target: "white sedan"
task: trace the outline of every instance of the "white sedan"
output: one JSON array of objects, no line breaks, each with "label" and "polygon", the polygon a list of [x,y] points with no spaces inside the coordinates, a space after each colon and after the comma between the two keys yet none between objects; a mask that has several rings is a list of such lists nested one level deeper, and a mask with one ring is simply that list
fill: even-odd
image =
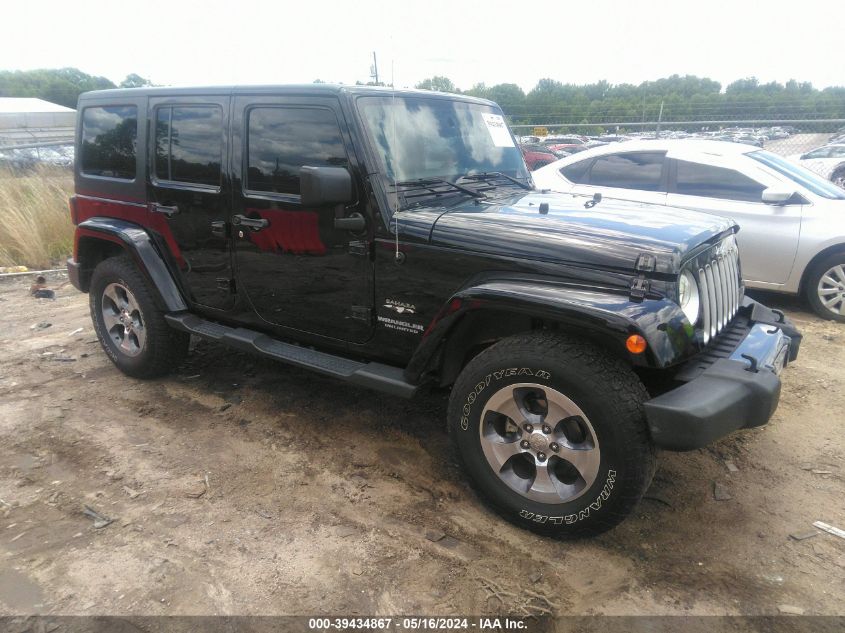
[{"label": "white sedan", "polygon": [[749,287],[792,293],[803,293],[819,316],[845,322],[845,190],[781,156],[747,145],[709,140],[664,140],[657,139],[615,143],[585,151],[554,162],[532,173],[536,188],[592,196],[599,192],[603,197],[659,204],[692,209],[732,218],[740,225],[739,242],[745,283]]},{"label": "white sedan", "polygon": [[839,186],[845,188],[845,144],[830,144],[802,154],[788,157],[797,162]]}]

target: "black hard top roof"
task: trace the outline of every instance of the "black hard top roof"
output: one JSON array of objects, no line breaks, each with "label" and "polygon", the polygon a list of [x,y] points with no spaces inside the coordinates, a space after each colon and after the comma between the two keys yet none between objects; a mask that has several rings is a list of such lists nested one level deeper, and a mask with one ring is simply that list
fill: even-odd
[{"label": "black hard top roof", "polygon": [[160,87],[153,87],[103,90],[86,92],[80,95],[80,101],[87,100],[114,99],[149,96],[154,97],[200,96],[221,95],[258,95],[262,94],[287,95],[338,95],[342,94],[355,95],[388,96],[412,96],[455,99],[489,105],[491,101],[465,95],[414,89],[395,89],[388,87],[357,85],[344,85],[315,83],[313,84],[234,86]]}]

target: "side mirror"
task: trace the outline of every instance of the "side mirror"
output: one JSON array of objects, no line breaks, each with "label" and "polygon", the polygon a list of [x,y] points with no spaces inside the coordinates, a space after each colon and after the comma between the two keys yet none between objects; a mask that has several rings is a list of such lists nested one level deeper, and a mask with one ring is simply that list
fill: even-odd
[{"label": "side mirror", "polygon": [[762,192],[762,202],[775,205],[781,205],[786,203],[795,195],[795,191],[790,189],[774,187],[769,187]]},{"label": "side mirror", "polygon": [[342,167],[325,167],[303,166],[300,170],[300,192],[302,205],[315,207],[344,204],[352,201],[352,180],[349,171]]}]

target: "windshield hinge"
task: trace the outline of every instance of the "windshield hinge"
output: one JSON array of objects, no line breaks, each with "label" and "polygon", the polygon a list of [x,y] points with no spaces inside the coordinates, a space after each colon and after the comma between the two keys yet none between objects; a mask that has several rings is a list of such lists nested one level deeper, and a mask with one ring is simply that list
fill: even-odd
[{"label": "windshield hinge", "polygon": [[641,302],[647,295],[650,289],[650,280],[646,279],[644,275],[640,275],[632,280],[630,291],[630,298],[634,301]]}]

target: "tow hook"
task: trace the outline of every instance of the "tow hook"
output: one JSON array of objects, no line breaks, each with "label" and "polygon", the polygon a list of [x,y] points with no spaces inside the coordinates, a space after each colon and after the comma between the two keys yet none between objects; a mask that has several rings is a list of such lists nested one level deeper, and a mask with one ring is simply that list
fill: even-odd
[{"label": "tow hook", "polygon": [[756,358],[748,354],[742,354],[741,357],[749,361],[751,367],[747,367],[745,370],[754,373],[758,373],[758,366],[759,362]]}]

